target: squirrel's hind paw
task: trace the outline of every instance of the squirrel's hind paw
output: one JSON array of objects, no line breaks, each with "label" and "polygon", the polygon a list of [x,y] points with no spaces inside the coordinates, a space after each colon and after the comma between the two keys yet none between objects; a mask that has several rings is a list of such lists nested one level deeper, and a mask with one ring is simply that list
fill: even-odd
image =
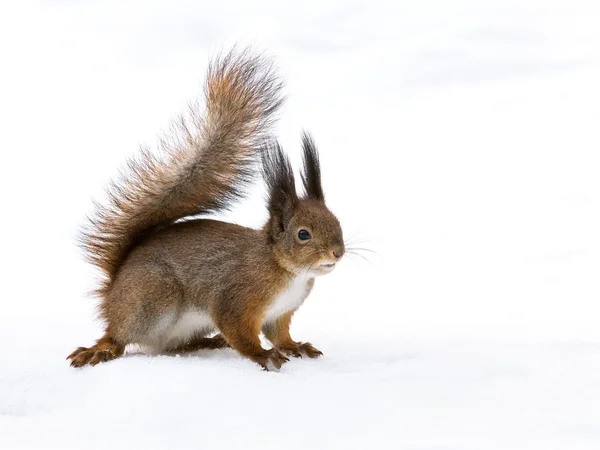
[{"label": "squirrel's hind paw", "polygon": [[79,347],[66,358],[67,360],[71,359],[71,366],[77,368],[82,367],[88,364],[91,360],[94,355],[94,353],[91,349],[83,347]]},{"label": "squirrel's hind paw", "polygon": [[88,364],[94,366],[101,362],[109,361],[120,357],[124,352],[124,347],[115,343],[112,339],[104,337],[98,341],[95,345],[90,348],[83,347],[79,347],[66,358],[67,360],[71,359],[71,366],[77,368],[82,367]]}]

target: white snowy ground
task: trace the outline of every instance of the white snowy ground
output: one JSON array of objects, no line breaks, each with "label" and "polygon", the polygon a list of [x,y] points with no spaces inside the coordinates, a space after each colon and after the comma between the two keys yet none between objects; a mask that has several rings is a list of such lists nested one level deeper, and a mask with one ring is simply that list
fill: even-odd
[{"label": "white snowy ground", "polygon": [[[588,450],[600,448],[600,5],[597,1],[383,2],[140,2],[14,2],[0,6],[0,233],[2,240],[0,339],[0,449],[35,448],[77,449],[188,448],[340,448]],[[94,302],[84,296],[95,280],[74,246],[77,226],[121,163],[141,142],[150,143],[198,91],[209,55],[236,42],[255,44],[275,57],[287,82],[288,101],[278,129],[283,145],[297,162],[300,129],[311,129],[320,147],[328,203],[340,218],[348,236],[356,233],[372,251],[368,262],[348,260],[319,283],[293,323],[293,336],[312,342],[326,354],[322,359],[290,361],[279,373],[265,373],[231,351],[204,352],[190,357],[132,355],[94,368],[73,371],[63,359],[76,346],[90,344],[102,331],[93,314]],[[259,187],[256,196],[227,217],[240,223],[258,227],[265,216]]]}]

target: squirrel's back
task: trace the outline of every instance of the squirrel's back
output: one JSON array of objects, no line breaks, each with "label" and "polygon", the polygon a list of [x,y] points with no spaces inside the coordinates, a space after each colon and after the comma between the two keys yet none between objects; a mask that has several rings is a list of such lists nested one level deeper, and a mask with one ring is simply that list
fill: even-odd
[{"label": "squirrel's back", "polygon": [[253,164],[260,160],[261,147],[269,135],[269,130],[274,114],[282,103],[281,88],[282,84],[275,75],[270,62],[259,56],[251,56],[248,51],[232,52],[215,60],[209,67],[205,87],[205,109],[203,115],[196,104],[191,106],[187,117],[181,117],[174,125],[175,134],[160,141],[161,155],[156,156],[145,150],[128,162],[126,175],[113,182],[108,189],[108,203],[97,208],[84,230],[81,244],[88,259],[102,271],[106,278],[97,293],[102,294],[110,285],[130,251],[151,232],[159,227],[169,225],[184,217],[225,209],[243,194],[243,188],[253,175]]}]

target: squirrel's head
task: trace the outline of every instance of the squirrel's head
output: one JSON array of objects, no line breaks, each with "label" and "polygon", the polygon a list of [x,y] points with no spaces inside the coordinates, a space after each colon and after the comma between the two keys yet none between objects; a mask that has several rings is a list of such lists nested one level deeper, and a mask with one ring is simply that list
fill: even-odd
[{"label": "squirrel's head", "polygon": [[311,137],[305,133],[302,137],[304,170],[301,174],[306,196],[299,198],[296,192],[294,174],[288,159],[277,142],[270,143],[263,154],[263,174],[268,190],[268,203],[270,218],[265,228],[280,264],[294,274],[304,273],[310,276],[321,275],[332,271],[345,252],[342,229],[338,220],[326,206],[321,181],[319,160],[317,150]]}]

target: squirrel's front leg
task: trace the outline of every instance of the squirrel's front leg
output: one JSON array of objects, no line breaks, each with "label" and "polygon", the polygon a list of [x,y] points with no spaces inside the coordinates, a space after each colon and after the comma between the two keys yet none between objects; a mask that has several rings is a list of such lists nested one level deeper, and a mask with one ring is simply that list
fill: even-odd
[{"label": "squirrel's front leg", "polygon": [[284,314],[274,321],[264,324],[262,328],[265,337],[273,344],[274,348],[278,349],[287,355],[295,357],[302,357],[304,354],[310,358],[315,358],[324,354],[307,342],[296,342],[292,340],[289,330],[292,317],[295,311],[291,311]]},{"label": "squirrel's front leg", "polygon": [[268,350],[264,349],[261,345],[259,336],[261,327],[260,316],[254,317],[248,314],[244,317],[230,316],[224,316],[219,318],[217,325],[222,335],[229,345],[243,355],[254,361],[260,365],[266,370],[279,369],[283,364],[289,360],[281,351],[276,348]]}]

